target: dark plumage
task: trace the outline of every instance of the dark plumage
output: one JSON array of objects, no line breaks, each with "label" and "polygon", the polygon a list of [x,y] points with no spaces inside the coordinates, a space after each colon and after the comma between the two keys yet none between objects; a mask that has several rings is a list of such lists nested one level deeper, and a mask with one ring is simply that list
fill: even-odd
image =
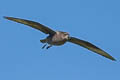
[{"label": "dark plumage", "polygon": [[[69,33],[60,31],[55,31],[39,23],[33,21],[16,18],[10,17],[3,17],[5,18],[9,20],[10,20],[20,23],[27,25],[31,27],[39,30],[46,34],[48,34],[50,35],[46,38],[42,40],[39,40],[43,43],[48,43],[46,44],[41,48],[45,48],[46,46],[47,49],[53,46],[53,45],[58,46],[65,44],[66,42],[70,42],[81,46],[85,48],[87,48],[87,49],[99,54],[100,55],[101,55],[112,60],[115,60],[113,57],[101,49],[90,43],[86,41],[78,39],[79,38],[71,37],[70,38]],[[46,45],[49,44],[49,46]]]}]

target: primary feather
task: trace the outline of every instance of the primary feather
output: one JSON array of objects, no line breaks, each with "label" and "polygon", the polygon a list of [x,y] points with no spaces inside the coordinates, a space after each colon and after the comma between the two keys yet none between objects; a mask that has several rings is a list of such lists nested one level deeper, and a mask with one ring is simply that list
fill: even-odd
[{"label": "primary feather", "polygon": [[16,18],[10,17],[3,17],[9,20],[13,21],[27,25],[32,27],[33,28],[37,29],[41,31],[46,34],[56,34],[54,33],[56,32],[51,29],[37,22],[32,21],[23,19]]},{"label": "primary feather", "polygon": [[101,55],[112,60],[115,60],[112,56],[107,53],[94,45],[86,41],[78,39],[74,37],[71,37],[68,41],[81,46],[90,50],[99,54],[100,55]]}]

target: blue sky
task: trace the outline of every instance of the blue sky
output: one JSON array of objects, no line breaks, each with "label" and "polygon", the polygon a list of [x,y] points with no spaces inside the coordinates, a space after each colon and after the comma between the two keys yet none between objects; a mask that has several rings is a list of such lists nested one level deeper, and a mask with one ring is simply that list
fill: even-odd
[{"label": "blue sky", "polygon": [[[0,50],[0,80],[120,80],[120,49],[119,45],[120,37],[119,38],[120,30],[120,9],[119,0],[58,0],[2,0],[0,3]],[[44,45],[39,41],[47,36],[39,31],[18,23],[12,22],[4,19],[3,16],[7,16],[16,17],[20,18],[27,19],[39,22],[55,30],[60,30],[68,32],[73,36],[75,36],[78,38],[89,41],[98,46],[110,54],[118,60],[115,62],[105,58],[83,48],[73,44],[68,43],[60,47],[53,47],[47,50],[40,48]]]}]

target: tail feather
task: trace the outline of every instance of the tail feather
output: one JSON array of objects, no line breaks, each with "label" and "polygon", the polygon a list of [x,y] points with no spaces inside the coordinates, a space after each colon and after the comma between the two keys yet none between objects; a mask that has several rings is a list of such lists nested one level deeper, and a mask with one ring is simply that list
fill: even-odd
[{"label": "tail feather", "polygon": [[45,43],[46,43],[46,39],[42,39],[44,40],[40,40],[40,42]]}]

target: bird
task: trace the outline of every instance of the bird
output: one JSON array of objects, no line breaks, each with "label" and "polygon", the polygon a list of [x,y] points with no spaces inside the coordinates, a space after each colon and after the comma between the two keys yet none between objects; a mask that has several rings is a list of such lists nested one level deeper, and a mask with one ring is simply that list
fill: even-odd
[{"label": "bird", "polygon": [[43,45],[42,49],[46,48],[47,49],[48,49],[53,46],[59,46],[63,45],[67,42],[73,43],[75,44],[83,47],[100,55],[109,59],[113,61],[116,61],[116,59],[114,58],[109,54],[103,50],[91,43],[87,41],[79,39],[79,38],[74,37],[70,36],[71,35],[67,32],[59,31],[55,31],[51,29],[44,25],[34,21],[23,19],[11,17],[4,16],[4,18],[9,20],[17,22],[31,27],[40,31],[48,35],[45,39],[41,39],[40,41],[41,43],[45,43],[45,45]]}]

